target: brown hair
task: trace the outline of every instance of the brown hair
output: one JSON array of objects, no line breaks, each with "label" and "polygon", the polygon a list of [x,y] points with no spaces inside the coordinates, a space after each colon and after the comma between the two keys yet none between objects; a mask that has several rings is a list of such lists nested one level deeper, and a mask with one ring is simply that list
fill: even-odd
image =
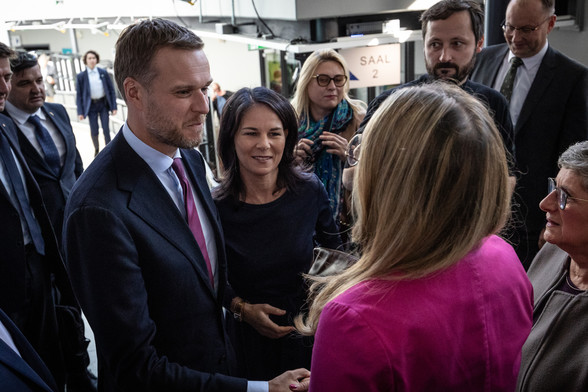
[{"label": "brown hair", "polygon": [[190,30],[168,20],[157,18],[149,20],[144,20],[129,26],[123,30],[116,43],[116,52],[114,64],[114,74],[118,88],[125,100],[124,84],[126,78],[130,77],[147,87],[156,75],[151,66],[152,60],[159,49],[167,47],[190,50],[201,50],[204,45],[203,41]]}]

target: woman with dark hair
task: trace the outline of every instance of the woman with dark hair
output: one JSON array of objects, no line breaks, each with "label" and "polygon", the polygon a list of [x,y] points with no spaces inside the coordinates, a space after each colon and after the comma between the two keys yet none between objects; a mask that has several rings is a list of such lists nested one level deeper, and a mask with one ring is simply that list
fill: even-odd
[{"label": "woman with dark hair", "polygon": [[237,324],[237,335],[241,345],[244,365],[249,379],[267,379],[293,368],[309,367],[312,348],[311,341],[293,333],[292,321],[303,305],[306,294],[302,274],[308,271],[312,262],[314,242],[335,249],[341,244],[324,187],[314,174],[304,173],[294,166],[294,150],[297,140],[297,119],[294,109],[284,97],[264,87],[244,88],[236,92],[227,102],[221,118],[218,143],[218,149],[223,168],[223,173],[220,186],[213,191],[225,234],[229,281],[238,296],[231,302],[231,310],[237,319],[245,322]]}]

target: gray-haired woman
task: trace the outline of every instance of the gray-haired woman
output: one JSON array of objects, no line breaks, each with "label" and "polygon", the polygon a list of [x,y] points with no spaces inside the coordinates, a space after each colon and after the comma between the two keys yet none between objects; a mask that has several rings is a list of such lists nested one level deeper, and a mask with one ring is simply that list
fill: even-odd
[{"label": "gray-haired woman", "polygon": [[531,333],[523,348],[517,391],[588,391],[588,367],[585,362],[588,357],[588,322],[586,317],[588,307],[588,140],[571,146],[560,157],[558,163],[560,170],[555,179],[548,179],[549,193],[540,203],[540,208],[545,211],[547,222],[544,237],[547,242],[533,260],[528,275],[534,287],[534,325]]}]

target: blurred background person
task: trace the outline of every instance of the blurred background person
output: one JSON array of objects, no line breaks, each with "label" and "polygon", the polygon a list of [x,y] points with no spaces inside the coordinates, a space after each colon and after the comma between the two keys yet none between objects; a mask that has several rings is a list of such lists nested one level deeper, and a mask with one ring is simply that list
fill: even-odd
[{"label": "blurred background person", "polygon": [[77,75],[76,86],[76,101],[78,117],[80,121],[88,117],[90,128],[92,141],[95,149],[95,157],[99,151],[99,132],[98,117],[100,117],[106,146],[111,140],[109,125],[109,111],[113,116],[117,114],[116,91],[108,72],[104,69],[96,66],[101,61],[98,53],[92,50],[88,50],[83,57],[83,61],[87,68],[82,72]]},{"label": "blurred background person", "polygon": [[292,320],[299,313],[307,295],[302,274],[308,272],[313,259],[314,236],[317,243],[325,247],[336,248],[341,244],[324,187],[314,174],[302,172],[294,163],[294,150],[297,140],[297,122],[295,110],[283,96],[265,87],[239,89],[228,101],[221,120],[218,149],[224,170],[220,186],[214,193],[225,237],[229,282],[238,296],[232,303],[232,309],[239,319],[245,322],[236,326],[248,379],[261,379],[272,378],[286,370],[301,367],[309,368],[312,345],[309,339],[293,333]]},{"label": "blurred background person", "polygon": [[326,189],[334,218],[338,223],[341,214],[344,222],[348,222],[347,206],[343,204],[344,196],[341,191],[343,166],[348,142],[356,132],[365,114],[366,106],[364,102],[349,98],[349,70],[344,58],[332,49],[314,51],[304,63],[292,102],[300,121],[298,131],[299,141],[295,151],[297,163],[311,165]]},{"label": "blurred background person", "polygon": [[509,216],[510,200],[507,159],[501,138],[485,106],[469,94],[447,82],[396,90],[376,112],[364,132],[354,188],[354,202],[359,216],[352,233],[364,251],[359,261],[343,273],[314,283],[311,288],[314,298],[304,325],[299,318],[296,323],[304,333],[315,333],[310,383],[310,391],[423,391],[432,390],[475,391],[483,390],[514,391],[520,362],[520,351],[532,325],[532,287],[512,247],[496,235]]},{"label": "blurred background person", "polygon": [[54,102],[56,79],[55,79],[57,75],[55,66],[49,55],[45,53],[41,53],[38,58],[38,61],[43,78],[45,87],[46,97],[46,102]]},{"label": "blurred background person", "polygon": [[212,92],[211,96],[213,108],[219,120],[222,115],[222,111],[227,101],[234,92],[223,90],[218,83],[214,82],[209,86]]},{"label": "blurred background person", "polygon": [[588,140],[573,145],[566,150],[558,160],[559,172],[555,179],[548,178],[548,195],[540,202],[540,207],[546,214],[547,223],[544,235],[547,242],[535,257],[529,269],[528,274],[534,289],[534,325],[530,335],[523,348],[522,361],[517,390],[538,392],[543,391],[588,391],[588,368],[585,362],[588,352],[585,342],[588,337],[588,323],[585,318],[588,311],[588,210]]}]

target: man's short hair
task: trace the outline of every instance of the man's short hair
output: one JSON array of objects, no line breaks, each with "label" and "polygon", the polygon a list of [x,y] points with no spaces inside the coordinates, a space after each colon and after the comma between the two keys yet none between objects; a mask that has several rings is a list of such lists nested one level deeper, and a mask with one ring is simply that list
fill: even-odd
[{"label": "man's short hair", "polygon": [[426,34],[429,22],[437,20],[445,20],[455,13],[463,11],[468,11],[472,23],[472,27],[476,42],[477,43],[483,38],[484,32],[484,11],[480,3],[475,0],[443,0],[438,2],[422,13],[420,18],[423,37],[424,40]]},{"label": "man's short hair", "polygon": [[25,70],[33,67],[38,65],[38,59],[34,54],[23,51],[17,51],[15,55],[10,59],[11,69],[14,74],[17,74]]},{"label": "man's short hair", "polygon": [[123,30],[117,41],[114,65],[114,71],[117,87],[125,100],[124,82],[127,77],[133,78],[144,86],[148,86],[156,75],[151,66],[154,57],[159,49],[170,47],[175,49],[194,50],[201,50],[204,45],[203,41],[190,30],[168,20],[158,18],[150,20],[144,20],[129,26]]},{"label": "man's short hair", "polygon": [[98,64],[100,61],[100,57],[98,53],[95,51],[93,50],[89,50],[84,54],[82,59],[84,64],[87,64],[87,58],[88,54],[93,54],[96,58]]},{"label": "man's short hair", "polygon": [[4,43],[0,42],[0,58],[9,58],[9,59],[14,56],[14,51]]}]

